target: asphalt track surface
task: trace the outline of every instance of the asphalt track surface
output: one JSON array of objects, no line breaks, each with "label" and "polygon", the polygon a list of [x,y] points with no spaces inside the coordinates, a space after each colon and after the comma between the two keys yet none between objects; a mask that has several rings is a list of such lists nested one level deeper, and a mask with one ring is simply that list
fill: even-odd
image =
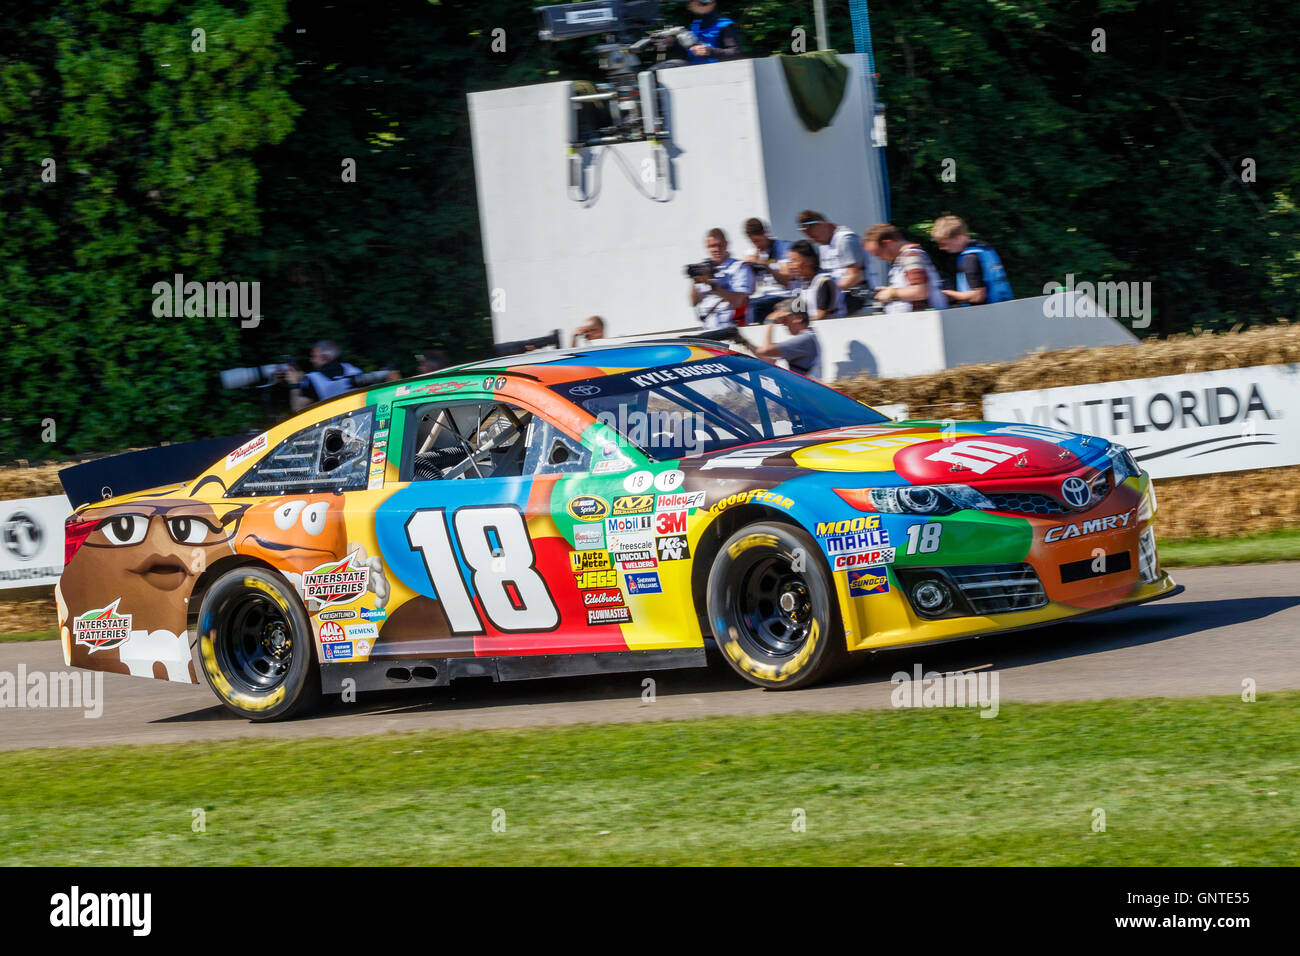
[{"label": "asphalt track surface", "polygon": [[[703,716],[836,711],[891,707],[891,675],[921,665],[924,671],[997,670],[1001,702],[1240,694],[1245,678],[1254,679],[1258,692],[1300,688],[1300,563],[1175,570],[1172,577],[1187,590],[1164,601],[1043,628],[921,648],[879,652],[836,683],[801,691],[769,692],[748,685],[711,653],[709,668],[495,684],[484,680],[431,689],[360,694],[355,704],[330,698],[312,715],[281,723],[254,724],[226,712],[205,685],[190,686],[110,674],[104,675],[102,716],[88,720],[80,710],[0,708],[0,749],[199,741],[245,737],[269,739],[309,736],[341,736],[428,729],[453,730],[697,718]],[[0,672],[65,672],[57,641],[0,644]],[[655,701],[643,700],[644,678],[655,679]]]}]

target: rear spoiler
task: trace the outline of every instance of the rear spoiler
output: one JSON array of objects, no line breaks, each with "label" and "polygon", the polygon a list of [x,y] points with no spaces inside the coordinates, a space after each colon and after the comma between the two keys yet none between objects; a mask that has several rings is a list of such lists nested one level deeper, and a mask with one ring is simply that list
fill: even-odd
[{"label": "rear spoiler", "polygon": [[105,498],[192,480],[221,458],[248,440],[247,434],[175,444],[125,453],[60,469],[59,478],[74,510]]}]

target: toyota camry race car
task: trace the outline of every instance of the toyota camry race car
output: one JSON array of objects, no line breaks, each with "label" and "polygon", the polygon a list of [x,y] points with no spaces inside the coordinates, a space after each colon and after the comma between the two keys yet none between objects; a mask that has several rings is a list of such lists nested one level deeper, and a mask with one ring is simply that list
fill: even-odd
[{"label": "toyota camry race car", "polygon": [[895,421],[830,388],[746,355],[690,340],[543,352],[465,366],[337,397],[237,445],[204,443],[207,459],[195,466],[192,446],[170,446],[64,470],[75,511],[66,525],[66,566],[56,593],[63,653],[69,665],[209,686],[229,709],[257,721],[285,717],[323,692],[440,685],[471,675],[501,680],[701,666],[710,637],[734,670],[762,688],[799,688],[833,674],[858,652],[1024,628],[1167,596],[1176,586],[1159,567],[1152,527],[1156,504],[1152,483],[1123,448],[1103,440],[1023,423]]}]

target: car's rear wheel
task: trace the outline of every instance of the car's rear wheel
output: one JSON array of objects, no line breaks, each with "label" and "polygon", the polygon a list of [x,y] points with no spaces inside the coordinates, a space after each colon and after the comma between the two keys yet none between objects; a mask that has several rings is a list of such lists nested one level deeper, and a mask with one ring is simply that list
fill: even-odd
[{"label": "car's rear wheel", "polygon": [[714,638],[725,659],[741,676],[760,686],[773,689],[797,689],[827,678],[849,661],[831,578],[814,540],[800,528],[778,523],[754,523],[739,530],[724,543],[711,568],[707,586],[707,606]]},{"label": "car's rear wheel", "polygon": [[314,654],[314,640],[306,612],[296,593],[280,575],[261,567],[234,568],[216,580],[204,595],[192,650],[193,664],[228,709],[255,722],[286,718],[314,703],[319,698],[319,673]]}]

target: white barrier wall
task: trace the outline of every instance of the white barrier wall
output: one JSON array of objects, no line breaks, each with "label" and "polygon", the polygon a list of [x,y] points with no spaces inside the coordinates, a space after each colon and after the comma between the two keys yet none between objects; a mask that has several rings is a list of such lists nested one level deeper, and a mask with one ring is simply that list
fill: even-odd
[{"label": "white barrier wall", "polygon": [[641,177],[653,155],[647,142],[600,146],[581,151],[594,195],[585,203],[568,197],[568,82],[473,93],[468,96],[480,217],[495,340],[505,342],[570,329],[591,314],[604,316],[610,336],[678,330],[694,322],[683,265],[704,259],[704,233],[717,225],[729,235],[733,255],[751,252],[740,225],[753,215],[771,224],[775,237],[798,238],[795,216],[810,207],[859,231],[883,218],[878,163],[869,151],[870,94],[862,75],[864,57],[841,56],[850,71],[844,99],[830,126],[813,134],[804,128],[795,111],[779,61],[769,58],[675,68],[657,73],[668,100],[672,186],[662,203],[645,194],[654,188]]},{"label": "white barrier wall", "polygon": [[[1053,308],[1055,299],[1066,296],[1082,297],[1082,293],[1073,292],[987,305],[899,315],[876,315],[823,320],[814,324],[822,351],[823,379],[828,382],[861,374],[889,378],[930,374],[960,365],[1010,361],[1041,351],[1077,346],[1137,344],[1136,336],[1113,318],[1101,314],[1075,318],[1075,313],[1095,310]],[[765,327],[746,327],[741,332],[752,345],[764,341]],[[788,336],[783,327],[775,329],[774,342]],[[1048,317],[1060,313],[1071,317]]]}]

